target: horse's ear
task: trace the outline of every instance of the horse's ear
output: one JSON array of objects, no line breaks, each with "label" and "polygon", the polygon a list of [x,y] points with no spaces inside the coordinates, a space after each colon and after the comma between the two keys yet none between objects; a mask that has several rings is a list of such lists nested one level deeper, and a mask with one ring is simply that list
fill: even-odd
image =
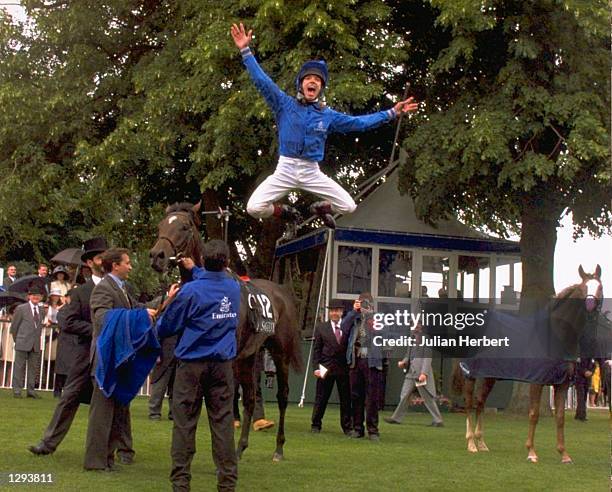
[{"label": "horse's ear", "polygon": [[165,210],[165,213],[166,215],[170,213],[172,205],[168,205]]},{"label": "horse's ear", "polygon": [[597,280],[599,280],[601,279],[601,275],[602,271],[601,266],[598,264],[597,263],[596,269],[594,275]]},{"label": "horse's ear", "polygon": [[587,276],[583,269],[582,265],[580,263],[578,271],[580,276],[582,280],[587,280]]},{"label": "horse's ear", "polygon": [[192,211],[196,217],[199,217],[200,213],[201,205],[202,205],[202,201],[201,200],[194,205],[193,204]]}]

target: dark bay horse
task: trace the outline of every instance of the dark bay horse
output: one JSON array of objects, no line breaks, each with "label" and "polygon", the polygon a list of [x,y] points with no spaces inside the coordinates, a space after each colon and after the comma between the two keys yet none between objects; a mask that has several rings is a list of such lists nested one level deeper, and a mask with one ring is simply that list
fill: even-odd
[{"label": "dark bay horse", "polygon": [[[595,273],[587,274],[580,265],[579,272],[582,281],[563,290],[553,298],[550,313],[550,328],[565,347],[577,347],[588,318],[596,315],[603,299],[603,290],[601,282],[601,267],[597,265]],[[484,439],[483,424],[483,416],[486,401],[497,379],[484,376],[478,397],[474,398],[476,378],[466,377],[459,364],[456,364],[453,375],[453,386],[456,392],[462,392],[465,400],[466,420],[466,436],[468,452],[489,451]],[[573,463],[565,447],[564,425],[566,396],[574,369],[574,362],[565,362],[561,360],[547,361],[560,368],[566,363],[566,369],[562,381],[552,385],[554,389],[554,401],[557,438],[557,451],[561,454],[561,463]],[[534,444],[535,431],[539,418],[540,402],[544,384],[531,383],[530,388],[529,427],[526,445],[528,452],[527,460],[537,464],[538,458]],[[512,364],[530,363],[530,360],[508,360]],[[503,379],[513,379],[511,376]]]},{"label": "dark bay horse", "polygon": [[[249,282],[264,292],[270,300],[276,323],[274,333],[257,332],[247,316],[247,296],[242,288],[239,325],[237,330],[238,354],[234,362],[234,374],[237,382],[242,386],[244,411],[240,438],[237,449],[238,458],[248,446],[248,440],[255,399],[255,378],[260,376],[254,371],[256,357],[261,348],[265,347],[273,358],[277,372],[277,398],[279,410],[279,418],[275,451],[272,459],[279,462],[283,457],[283,446],[285,442],[284,425],[289,392],[288,375],[290,366],[296,371],[301,371],[302,365],[299,338],[298,315],[292,295],[282,286],[264,279],[254,279]],[[168,207],[164,219],[159,223],[157,241],[150,251],[151,266],[158,272],[166,272],[171,261],[179,256],[191,257],[197,266],[202,266],[201,252],[202,248],[199,230],[201,222],[200,213],[200,204],[179,203]],[[188,280],[191,275],[180,266],[183,281]]]}]

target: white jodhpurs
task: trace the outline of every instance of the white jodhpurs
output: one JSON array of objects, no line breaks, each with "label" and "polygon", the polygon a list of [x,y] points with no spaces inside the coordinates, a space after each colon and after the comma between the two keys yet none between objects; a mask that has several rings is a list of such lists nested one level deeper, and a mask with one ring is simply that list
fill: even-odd
[{"label": "white jodhpurs", "polygon": [[351,196],[340,185],[320,171],[319,164],[315,161],[311,161],[295,158],[280,156],[275,172],[264,180],[252,194],[247,204],[247,213],[256,218],[266,218],[272,216],[274,209],[273,203],[285,196],[293,190],[302,190],[310,192],[330,202],[334,213],[347,214],[355,211],[356,205]]}]

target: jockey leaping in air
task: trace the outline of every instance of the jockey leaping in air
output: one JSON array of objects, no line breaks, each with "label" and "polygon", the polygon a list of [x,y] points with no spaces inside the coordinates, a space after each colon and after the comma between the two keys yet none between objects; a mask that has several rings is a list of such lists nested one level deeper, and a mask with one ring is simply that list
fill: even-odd
[{"label": "jockey leaping in air", "polygon": [[247,213],[256,218],[278,217],[282,219],[296,221],[300,215],[293,207],[275,202],[293,190],[300,189],[313,193],[324,200],[311,204],[310,211],[322,218],[325,225],[335,229],[335,222],[332,215],[352,213],[356,208],[356,204],[348,192],[319,169],[319,163],[324,157],[325,142],[328,134],[335,133],[362,132],[378,127],[393,120],[402,112],[415,112],[419,104],[411,97],[394,105],[391,109],[361,116],[352,116],[329,109],[321,102],[320,97],[328,82],[328,73],[325,61],[317,60],[308,61],[301,67],[296,80],[297,97],[287,95],[274,83],[258,64],[249,47],[252,37],[252,30],[246,31],[242,23],[231,26],[231,34],[236,45],[240,50],[243,61],[254,83],[274,113],[279,133],[279,159],[275,172],[264,180],[253,193],[247,204]]}]

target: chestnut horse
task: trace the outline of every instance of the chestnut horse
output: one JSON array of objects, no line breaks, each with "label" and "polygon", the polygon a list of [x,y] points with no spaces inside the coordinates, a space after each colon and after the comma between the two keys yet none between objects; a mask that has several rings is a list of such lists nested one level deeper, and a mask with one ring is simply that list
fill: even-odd
[{"label": "chestnut horse", "polygon": [[[550,313],[550,326],[567,346],[577,347],[579,338],[583,332],[588,317],[596,315],[603,299],[603,291],[601,281],[601,268],[598,264],[594,274],[586,274],[580,265],[579,272],[582,282],[566,288],[553,299]],[[497,379],[490,377],[483,378],[480,393],[474,402],[475,378],[466,377],[461,368],[461,364],[456,364],[453,373],[453,386],[456,392],[462,392],[465,400],[466,422],[466,436],[468,452],[489,451],[484,439],[483,424],[483,415],[486,401]],[[561,463],[573,463],[565,447],[564,427],[566,395],[574,369],[574,362],[570,362],[563,381],[558,384],[551,384],[554,388],[554,401],[557,436],[557,451],[561,454]],[[527,460],[537,464],[538,458],[534,444],[535,431],[539,416],[540,402],[544,384],[531,383],[530,387],[529,428],[526,446],[528,453]],[[552,364],[564,364],[562,360],[553,360]],[[512,359],[511,363],[521,363]],[[475,427],[474,422],[473,411],[475,411]]]},{"label": "chestnut horse", "polygon": [[[302,366],[299,339],[298,315],[292,295],[282,286],[264,279],[254,279],[249,282],[264,292],[270,300],[276,323],[274,333],[257,332],[247,314],[248,303],[244,289],[241,289],[240,319],[237,331],[237,357],[234,362],[234,376],[242,388],[244,409],[241,433],[237,449],[239,459],[248,445],[248,439],[255,399],[255,378],[259,376],[254,370],[256,357],[261,348],[265,347],[273,358],[277,372],[277,398],[279,410],[279,417],[275,451],[272,459],[279,462],[283,457],[283,446],[285,442],[284,425],[289,392],[288,379],[289,365],[296,371],[300,371]],[[151,266],[158,272],[165,272],[170,264],[180,256],[192,258],[197,266],[203,266],[201,254],[202,246],[199,231],[200,222],[200,204],[179,203],[166,208],[166,217],[159,223],[157,241],[150,251]],[[190,273],[179,264],[182,281],[190,279]]]}]

